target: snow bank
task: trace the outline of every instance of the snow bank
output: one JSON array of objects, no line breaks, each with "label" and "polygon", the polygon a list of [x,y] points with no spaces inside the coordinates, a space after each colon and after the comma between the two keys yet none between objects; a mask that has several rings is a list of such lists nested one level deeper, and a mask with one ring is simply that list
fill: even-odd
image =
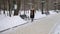
[{"label": "snow bank", "polygon": [[22,24],[28,22],[26,21],[25,21],[18,16],[11,16],[13,17],[6,16],[3,14],[1,15],[0,16],[0,31],[8,28],[14,27],[14,26]]}]

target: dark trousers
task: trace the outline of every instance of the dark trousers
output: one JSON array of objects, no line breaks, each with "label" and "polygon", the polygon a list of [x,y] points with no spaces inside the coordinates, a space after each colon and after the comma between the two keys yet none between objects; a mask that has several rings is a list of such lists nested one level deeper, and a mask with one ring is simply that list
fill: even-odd
[{"label": "dark trousers", "polygon": [[31,21],[35,20],[34,19],[34,15],[30,15]]}]

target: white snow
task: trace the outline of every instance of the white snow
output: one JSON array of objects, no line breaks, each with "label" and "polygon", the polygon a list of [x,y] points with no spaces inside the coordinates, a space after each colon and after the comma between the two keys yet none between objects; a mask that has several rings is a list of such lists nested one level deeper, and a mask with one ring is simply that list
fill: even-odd
[{"label": "white snow", "polygon": [[9,17],[7,16],[2,16],[2,18],[0,14],[0,31],[4,29],[6,29],[20,24],[26,23],[26,21],[25,21],[18,16]]},{"label": "white snow", "polygon": [[[27,21],[23,20],[22,18],[19,17],[19,15],[18,16],[14,16],[12,15],[12,17],[6,16],[3,14],[3,11],[1,11],[2,12],[2,14],[0,14],[0,31],[8,28],[10,28],[17,25],[16,25],[23,24],[23,23],[26,23]],[[39,19],[40,18],[46,17],[46,15],[44,14],[42,16],[41,11],[36,11],[36,13],[35,13],[35,18],[34,19]],[[26,11],[26,15],[30,17],[30,11],[28,12],[28,11]],[[50,14],[57,14],[54,11],[50,11]],[[24,14],[24,12],[23,11],[21,11],[21,14]],[[6,11],[6,15],[7,15],[8,12]],[[14,12],[14,11],[11,11]],[[13,14],[13,13],[12,14]]]},{"label": "white snow", "polygon": [[53,32],[53,34],[60,34],[60,23],[58,23],[54,29]]},{"label": "white snow", "polygon": [[50,10],[49,13],[51,14],[55,14],[57,13],[53,11],[55,10]]},{"label": "white snow", "polygon": [[0,31],[5,29],[10,28],[17,25],[22,24],[28,22],[26,21],[25,21],[18,16],[14,16],[10,17],[3,14],[1,14],[0,17]]},{"label": "white snow", "polygon": [[47,16],[45,14],[41,14],[41,11],[36,11],[35,16],[34,20],[35,19],[37,19],[42,18]]}]

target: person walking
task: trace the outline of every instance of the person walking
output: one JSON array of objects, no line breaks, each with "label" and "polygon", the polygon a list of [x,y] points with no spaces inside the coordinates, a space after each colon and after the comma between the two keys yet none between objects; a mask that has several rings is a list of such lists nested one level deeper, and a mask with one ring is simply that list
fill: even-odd
[{"label": "person walking", "polygon": [[35,12],[34,8],[33,8],[29,11],[31,11],[30,14],[31,22],[34,20]]}]

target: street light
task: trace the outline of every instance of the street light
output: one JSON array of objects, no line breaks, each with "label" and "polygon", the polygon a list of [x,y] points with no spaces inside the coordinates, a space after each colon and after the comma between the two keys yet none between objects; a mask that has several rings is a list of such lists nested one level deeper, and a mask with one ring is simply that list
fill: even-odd
[{"label": "street light", "polygon": [[44,14],[43,10],[45,1],[43,0],[42,0],[41,4],[42,2],[42,14]]}]

